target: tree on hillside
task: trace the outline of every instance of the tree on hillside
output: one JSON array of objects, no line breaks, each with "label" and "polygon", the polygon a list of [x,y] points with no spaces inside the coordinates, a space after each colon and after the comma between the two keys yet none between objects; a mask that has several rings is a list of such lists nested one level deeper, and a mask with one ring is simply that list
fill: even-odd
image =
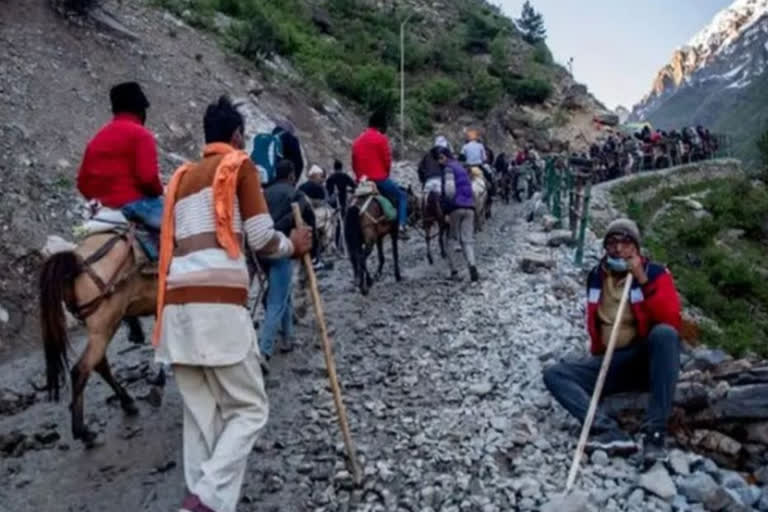
[{"label": "tree on hillside", "polygon": [[529,0],[526,0],[523,6],[521,17],[516,21],[523,34],[523,38],[530,44],[535,44],[545,40],[547,35],[544,23],[543,15],[534,9]]},{"label": "tree on hillside", "polygon": [[768,131],[765,131],[760,137],[757,141],[757,146],[759,151],[761,168],[762,169],[761,176],[764,182],[768,183]]}]

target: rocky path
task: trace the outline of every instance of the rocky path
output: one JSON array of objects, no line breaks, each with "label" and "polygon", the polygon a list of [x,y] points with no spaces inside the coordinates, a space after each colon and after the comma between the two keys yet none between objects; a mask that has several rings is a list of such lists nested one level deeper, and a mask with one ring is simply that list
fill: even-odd
[{"label": "rocky path", "polygon": [[[571,266],[571,249],[532,247],[541,237],[524,220],[521,206],[499,208],[479,241],[481,283],[449,282],[443,267],[426,265],[422,241],[414,237],[403,252],[404,283],[395,283],[387,266],[385,277],[366,299],[353,291],[346,261],[323,275],[321,285],[353,434],[364,463],[364,486],[355,489],[348,474],[322,357],[310,316],[300,328],[301,346],[291,354],[277,356],[267,380],[272,416],[250,459],[241,511],[480,511],[541,510],[543,504],[561,490],[579,427],[550,399],[541,382],[542,367],[565,355],[584,351],[581,271]],[[171,378],[160,409],[141,401],[141,417],[125,419],[116,404],[104,404],[110,394],[105,384],[93,379],[86,394],[90,421],[102,430],[107,445],[87,452],[70,438],[66,406],[44,403],[27,380],[41,380],[42,353],[22,357],[0,369],[0,389],[5,389],[0,415],[0,512],[117,511],[172,511],[182,497],[181,404]],[[598,453],[587,463],[579,483],[589,500],[580,510],[672,510],[673,502],[687,507],[685,498],[662,488],[670,477],[667,471],[644,486],[668,498],[667,502],[638,486],[638,473],[632,462]],[[132,349],[121,332],[111,348],[112,363],[133,394],[142,398],[151,391],[144,378],[150,371],[151,348]],[[557,263],[551,272],[527,274],[520,270],[519,258],[532,249]],[[681,453],[682,460],[695,468],[706,463]]]}]

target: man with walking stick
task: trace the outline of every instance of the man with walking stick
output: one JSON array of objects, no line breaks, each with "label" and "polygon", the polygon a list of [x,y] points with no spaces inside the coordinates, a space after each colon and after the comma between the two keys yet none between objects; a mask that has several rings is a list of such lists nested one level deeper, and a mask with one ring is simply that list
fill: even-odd
[{"label": "man with walking stick", "polygon": [[[664,439],[679,372],[680,360],[679,332],[681,325],[681,310],[680,301],[671,275],[666,268],[643,257],[640,252],[640,234],[637,225],[629,219],[618,219],[611,223],[604,240],[605,256],[588,276],[587,327],[591,339],[590,350],[594,357],[574,362],[561,362],[544,370],[544,383],[557,401],[580,422],[584,423],[601,368],[609,339],[613,336],[615,349],[610,360],[602,392],[602,396],[629,391],[650,391],[650,397],[645,426],[644,459],[648,464],[665,458]],[[613,455],[634,453],[639,448],[631,437],[620,429],[616,421],[597,409],[591,428],[587,450],[603,450]],[[630,280],[628,303],[625,307],[620,303],[628,280]]]},{"label": "man with walking stick", "polygon": [[257,256],[276,260],[303,256],[311,248],[311,234],[306,227],[297,227],[285,235],[277,230],[267,208],[257,170],[244,151],[244,119],[227,96],[208,106],[203,120],[206,146],[199,161],[185,164],[174,173],[165,196],[159,263],[158,312],[154,338],[158,360],[173,366],[176,382],[183,401],[183,450],[184,472],[188,495],[182,504],[181,512],[236,512],[248,459],[259,432],[268,420],[268,404],[261,369],[257,336],[247,309],[248,275],[242,240],[247,239],[249,247]]}]

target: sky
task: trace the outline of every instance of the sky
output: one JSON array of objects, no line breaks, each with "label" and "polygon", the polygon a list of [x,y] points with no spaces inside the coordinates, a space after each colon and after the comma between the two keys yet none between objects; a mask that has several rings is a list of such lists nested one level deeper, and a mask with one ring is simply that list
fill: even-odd
[{"label": "sky", "polygon": [[[622,105],[630,109],[648,92],[659,69],[668,63],[674,50],[683,45],[701,29],[709,23],[717,12],[731,4],[732,0],[532,0],[533,7],[543,14],[548,36],[547,42],[557,61],[564,65],[573,56],[573,73],[578,81],[586,84],[594,95],[610,109]],[[519,17],[524,0],[491,0],[494,4],[499,5],[506,14],[514,18]]]}]

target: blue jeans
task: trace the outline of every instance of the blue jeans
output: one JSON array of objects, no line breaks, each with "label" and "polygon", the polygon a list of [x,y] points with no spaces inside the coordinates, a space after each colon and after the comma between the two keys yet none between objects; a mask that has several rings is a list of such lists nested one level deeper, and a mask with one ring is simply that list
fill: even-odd
[{"label": "blue jeans", "polygon": [[381,194],[394,202],[398,213],[398,223],[401,227],[406,225],[407,217],[407,198],[405,192],[400,188],[398,184],[388,177],[387,179],[375,182]]},{"label": "blue jeans", "polygon": [[147,197],[127,204],[122,207],[122,213],[131,221],[138,222],[157,231],[161,229],[163,217],[163,206],[164,202],[163,197]]},{"label": "blue jeans", "polygon": [[[654,327],[646,340],[638,341],[627,347],[615,351],[605,381],[603,396],[630,391],[650,391],[646,425],[650,431],[665,432],[668,417],[672,407],[680,366],[680,346],[678,332],[669,325],[661,324]],[[599,356],[576,362],[561,362],[544,370],[544,383],[556,400],[583,425],[603,359]],[[605,414],[598,408],[592,429],[596,433],[617,429],[617,422]]]},{"label": "blue jeans", "polygon": [[268,290],[266,296],[266,308],[264,324],[261,331],[259,343],[262,355],[272,357],[278,333],[281,329],[285,340],[291,339],[293,335],[292,275],[293,271],[293,261],[287,257],[283,259],[269,261],[268,278]]}]

